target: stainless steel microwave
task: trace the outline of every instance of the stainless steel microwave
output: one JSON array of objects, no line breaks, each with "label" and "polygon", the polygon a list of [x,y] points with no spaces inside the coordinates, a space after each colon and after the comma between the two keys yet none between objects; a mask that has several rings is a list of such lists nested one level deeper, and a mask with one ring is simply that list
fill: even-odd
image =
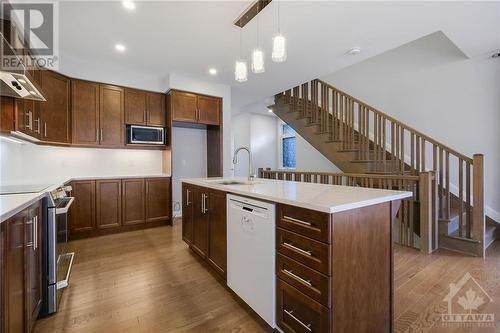
[{"label": "stainless steel microwave", "polygon": [[127,143],[132,144],[154,144],[161,145],[165,144],[165,138],[164,131],[165,129],[161,127],[141,126],[133,125],[127,126]]}]

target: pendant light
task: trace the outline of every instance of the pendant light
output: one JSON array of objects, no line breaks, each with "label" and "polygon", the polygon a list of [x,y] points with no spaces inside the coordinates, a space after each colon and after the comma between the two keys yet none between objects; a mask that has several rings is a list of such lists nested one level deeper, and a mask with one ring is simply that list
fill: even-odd
[{"label": "pendant light", "polygon": [[246,61],[242,59],[241,55],[242,53],[242,29],[240,26],[240,49],[239,51],[240,55],[240,59],[235,62],[235,80],[238,82],[244,82],[248,80],[248,74],[247,65]]},{"label": "pendant light", "polygon": [[252,55],[252,72],[257,74],[258,73],[263,73],[265,72],[264,61],[264,54],[261,48],[260,47],[260,37],[259,39],[260,31],[260,16],[258,17],[257,28],[257,48],[253,50]]},{"label": "pendant light", "polygon": [[280,6],[279,1],[276,1],[277,3],[278,29],[278,35],[276,35],[273,39],[272,61],[275,62],[283,62],[287,59],[286,41],[285,37],[280,33]]}]

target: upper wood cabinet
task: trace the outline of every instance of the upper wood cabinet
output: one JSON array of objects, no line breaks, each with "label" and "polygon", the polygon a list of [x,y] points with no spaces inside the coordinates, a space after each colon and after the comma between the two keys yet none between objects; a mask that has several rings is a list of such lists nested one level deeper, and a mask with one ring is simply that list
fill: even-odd
[{"label": "upper wood cabinet", "polygon": [[99,85],[95,83],[91,82],[76,80],[71,80],[72,90],[72,126],[73,144],[80,145],[99,145]]},{"label": "upper wood cabinet", "polygon": [[165,127],[166,123],[165,95],[160,93],[155,93],[126,88],[125,91],[125,121],[127,124],[142,125]]},{"label": "upper wood cabinet", "polygon": [[73,144],[77,145],[115,147],[124,147],[124,92],[123,88],[107,85],[101,85],[96,83],[78,80],[72,80],[72,106],[73,128]]},{"label": "upper wood cabinet", "polygon": [[119,147],[124,146],[124,92],[123,88],[106,85],[100,85],[100,132],[99,130],[100,145],[111,147]]},{"label": "upper wood cabinet", "polygon": [[221,125],[221,100],[220,98],[173,90],[169,92],[169,101],[168,106],[172,116],[173,121],[212,125]]},{"label": "upper wood cabinet", "polygon": [[147,101],[146,92],[140,90],[130,89],[125,89],[124,101],[125,113],[125,122],[128,124],[142,125],[146,125],[147,121]]},{"label": "upper wood cabinet", "polygon": [[211,125],[220,125],[220,99],[212,97],[204,96],[197,96],[198,114],[198,122],[201,123]]},{"label": "upper wood cabinet", "polygon": [[43,69],[41,72],[41,80],[40,84],[44,93],[46,100],[45,102],[35,102],[40,107],[39,115],[35,115],[34,124],[34,131],[41,135],[41,139],[44,141],[60,143],[71,143],[71,123],[70,100],[70,79],[57,73]]}]

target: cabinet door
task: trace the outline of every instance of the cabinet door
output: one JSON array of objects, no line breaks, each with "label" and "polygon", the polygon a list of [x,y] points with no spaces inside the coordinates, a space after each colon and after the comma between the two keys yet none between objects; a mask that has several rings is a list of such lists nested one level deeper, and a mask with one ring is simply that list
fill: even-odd
[{"label": "cabinet door", "polygon": [[226,272],[227,262],[226,258],[227,248],[226,223],[226,195],[222,192],[210,192],[208,201],[209,225],[209,244],[208,259],[210,263],[221,275],[225,276]]},{"label": "cabinet door", "polygon": [[[70,123],[69,95],[70,93],[70,80],[64,76],[44,69],[41,75],[41,84],[46,100],[45,102],[40,102],[41,124],[42,139],[46,141],[64,143],[70,143]],[[85,103],[89,103],[88,99]]]},{"label": "cabinet door", "polygon": [[72,182],[72,195],[75,199],[70,209],[69,220],[69,228],[71,234],[76,234],[80,232],[87,232],[95,229],[95,181],[91,180],[86,180],[84,181],[76,181]]},{"label": "cabinet door", "polygon": [[170,178],[151,178],[146,180],[146,222],[150,222],[166,220],[170,219],[171,204],[171,200],[170,198],[171,194],[170,189]]},{"label": "cabinet door", "polygon": [[165,98],[164,94],[154,93],[147,93],[147,119],[148,125],[155,126],[165,127],[166,112],[165,107]]},{"label": "cabinet door", "polygon": [[97,229],[103,229],[117,227],[121,226],[121,180],[96,180],[96,221]]},{"label": "cabinet door", "polygon": [[124,94],[123,89],[118,87],[105,85],[100,85],[100,103],[99,107],[100,111],[100,145],[111,147],[120,147],[124,146]]},{"label": "cabinet door", "polygon": [[42,207],[40,201],[29,208],[29,217],[26,222],[25,227],[25,236],[26,248],[25,252],[26,268],[26,284],[25,288],[26,316],[28,331],[32,331],[34,325],[38,315],[42,302],[42,251],[41,247],[42,237],[42,210],[41,212]]},{"label": "cabinet door", "polygon": [[6,315],[6,319],[5,332],[25,332],[24,282],[25,277],[24,267],[25,263],[24,258],[24,250],[25,244],[24,240],[25,234],[24,230],[27,217],[27,209],[3,223],[7,223],[6,269],[6,299],[5,303]]},{"label": "cabinet door", "polygon": [[170,109],[171,107],[172,120],[175,121],[187,122],[196,123],[198,119],[197,118],[197,96],[194,94],[182,92],[172,91],[170,100],[171,102]]},{"label": "cabinet door", "polygon": [[89,145],[93,145],[97,146],[99,143],[99,85],[95,83],[75,80],[72,80],[72,130],[73,144]]},{"label": "cabinet door", "polygon": [[192,245],[193,249],[201,255],[201,256],[206,257],[208,252],[208,229],[209,225],[208,202],[208,193],[205,189],[195,188],[193,191],[193,241]]},{"label": "cabinet door", "polygon": [[141,224],[145,223],[145,183],[144,179],[122,179],[122,197],[123,225],[128,225]]},{"label": "cabinet door", "polygon": [[216,125],[220,125],[220,110],[219,105],[220,99],[214,97],[202,96],[197,96],[198,118],[198,122],[204,124]]},{"label": "cabinet door", "polygon": [[183,184],[182,187],[182,235],[183,239],[186,243],[191,244],[193,240],[193,188],[187,184]]},{"label": "cabinet door", "polygon": [[146,116],[147,109],[146,104],[147,106],[146,92],[138,90],[130,89],[125,89],[124,101],[125,115],[125,121],[127,124],[146,125],[147,119],[147,114]]}]

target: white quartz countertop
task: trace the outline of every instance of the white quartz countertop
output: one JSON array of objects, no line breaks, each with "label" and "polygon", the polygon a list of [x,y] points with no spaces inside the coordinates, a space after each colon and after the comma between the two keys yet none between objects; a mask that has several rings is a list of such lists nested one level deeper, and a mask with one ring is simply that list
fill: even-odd
[{"label": "white quartz countertop", "polygon": [[[252,183],[243,178],[196,178],[194,179],[181,179],[182,182],[214,189],[261,200],[292,205],[317,211],[329,213],[334,213],[372,205],[390,201],[399,200],[412,196],[412,192],[373,189],[360,187],[321,184],[279,180],[263,179],[257,178]],[[246,184],[228,185],[219,184],[221,181],[238,181],[243,182]]]},{"label": "white quartz countertop", "polygon": [[149,178],[171,177],[169,174],[146,174],[144,175],[115,175],[93,176],[83,176],[65,177],[45,179],[39,179],[25,180],[17,182],[3,182],[2,185],[13,185],[36,184],[45,184],[51,185],[43,190],[43,191],[35,193],[9,194],[0,195],[0,223],[6,220],[46,196],[50,192],[67,183],[78,180],[120,179]]}]

